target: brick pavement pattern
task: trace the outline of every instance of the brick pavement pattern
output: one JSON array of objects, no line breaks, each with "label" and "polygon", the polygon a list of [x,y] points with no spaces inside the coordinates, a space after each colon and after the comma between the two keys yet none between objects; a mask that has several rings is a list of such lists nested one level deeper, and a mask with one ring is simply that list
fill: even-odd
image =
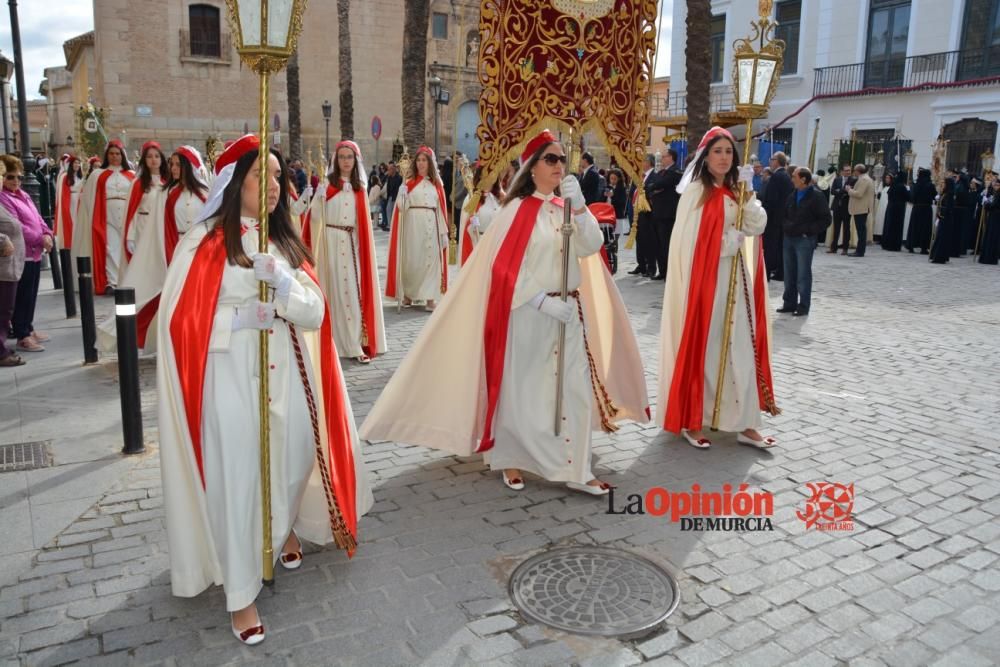
[{"label": "brick pavement pattern", "polygon": [[[480,461],[393,443],[369,443],[364,455],[375,480],[376,507],[361,522],[361,544],[353,561],[334,549],[307,549],[302,569],[278,573],[276,587],[258,600],[269,638],[252,650],[233,640],[218,588],[191,600],[171,597],[156,446],[101,500],[35,555],[28,570],[0,591],[0,664],[191,665],[634,665],[924,665],[987,666],[1000,657],[1000,447],[1000,387],[998,341],[1000,271],[962,259],[945,266],[929,265],[924,257],[873,250],[862,260],[816,255],[814,303],[809,318],[776,317],[774,366],[781,416],[764,421],[781,446],[768,453],[736,445],[733,435],[721,436],[709,451],[695,450],[656,427],[631,424],[595,441],[595,470],[618,486],[618,498],[656,486],[687,491],[694,482],[705,490],[743,483],[775,494],[774,532],[683,532],[666,517],[610,515],[606,503],[527,476],[527,490],[511,492]],[[523,621],[505,593],[507,576],[519,562],[545,548],[596,543],[633,551],[663,564],[680,579],[681,606],[667,622],[647,637],[626,641],[571,636]],[[391,352],[368,366],[343,362],[359,424],[428,316],[420,311],[386,309]],[[807,531],[795,511],[804,508],[808,481],[855,483],[855,528],[850,532]],[[623,275],[617,277],[643,350],[648,384],[655,391],[662,284]],[[150,406],[156,397],[147,382],[143,400]],[[622,268],[631,269],[631,253],[622,253]]]}]

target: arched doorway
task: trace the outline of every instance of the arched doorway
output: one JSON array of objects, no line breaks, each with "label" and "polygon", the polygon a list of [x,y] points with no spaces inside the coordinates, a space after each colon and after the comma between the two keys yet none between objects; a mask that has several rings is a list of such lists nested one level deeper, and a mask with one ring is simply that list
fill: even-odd
[{"label": "arched doorway", "polygon": [[478,101],[471,100],[463,103],[459,108],[457,117],[456,142],[457,150],[461,151],[470,161],[474,161],[478,155],[479,143],[476,132],[479,123],[478,106]]},{"label": "arched doorway", "polygon": [[980,155],[988,151],[992,151],[997,139],[998,123],[975,118],[966,119],[946,125],[942,129],[942,135],[944,139],[949,141],[947,149],[946,168],[951,169],[959,169],[966,168],[970,174],[982,174],[982,166]]}]

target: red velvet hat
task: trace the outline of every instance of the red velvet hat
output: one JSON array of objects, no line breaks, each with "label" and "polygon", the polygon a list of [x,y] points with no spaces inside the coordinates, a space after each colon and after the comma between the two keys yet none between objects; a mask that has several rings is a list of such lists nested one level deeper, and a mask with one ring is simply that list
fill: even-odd
[{"label": "red velvet hat", "polygon": [[250,151],[258,151],[260,146],[260,139],[254,134],[247,134],[230,144],[219,157],[215,165],[215,173],[218,175],[227,165],[235,163]]},{"label": "red velvet hat", "polygon": [[162,153],[162,149],[160,144],[158,142],[151,140],[143,144],[140,153],[141,155],[145,155],[146,151],[150,148],[155,148]]},{"label": "red velvet hat", "polygon": [[543,146],[548,144],[557,142],[558,140],[550,131],[546,129],[529,141],[521,155],[521,164],[523,165]]}]

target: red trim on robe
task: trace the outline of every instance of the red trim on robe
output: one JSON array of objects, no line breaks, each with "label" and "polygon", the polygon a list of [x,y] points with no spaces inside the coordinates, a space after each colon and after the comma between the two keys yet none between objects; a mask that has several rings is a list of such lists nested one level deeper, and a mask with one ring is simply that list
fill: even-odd
[{"label": "red trim on robe", "polygon": [[160,294],[157,294],[153,299],[145,304],[139,311],[137,315],[137,348],[144,349],[149,327],[158,310],[160,298]]},{"label": "red trim on robe", "polygon": [[[769,388],[772,397],[775,397],[769,346],[770,344],[767,328],[766,298],[767,282],[762,241],[755,241],[758,248],[757,268],[754,280],[754,318],[756,329],[754,343],[757,349],[757,355],[761,365],[760,376]],[[760,380],[755,377],[755,383],[758,389],[759,404],[762,410],[768,410]]]},{"label": "red trim on robe", "polygon": [[[398,207],[394,207],[391,231],[385,296],[389,298],[396,298],[396,288],[398,264],[398,237],[399,223]],[[448,263],[448,255],[449,249],[446,245],[442,250],[441,269],[442,274],[441,279],[442,293],[447,291]],[[449,229],[445,194],[443,188],[440,184],[435,183],[435,188],[438,194],[439,208],[444,219],[446,229]],[[407,181],[406,185],[408,196],[413,190],[424,179],[419,175]]]},{"label": "red trim on robe", "polygon": [[129,230],[133,219],[137,212],[143,196],[145,194],[141,187],[141,182],[137,179],[132,181],[126,212],[123,230],[123,236],[122,240],[123,246],[123,251],[126,261],[131,261],[133,254],[129,252],[127,243]]},{"label": "red trim on robe", "polygon": [[[372,229],[370,216],[367,206],[367,198],[363,190],[354,191],[356,215],[356,234],[358,245],[358,276],[360,283],[362,318],[368,338],[368,344],[362,346],[364,353],[371,358],[386,351],[375,346],[377,341],[375,304],[377,300],[374,276],[375,267],[371,266],[372,248]],[[325,202],[329,201],[343,190],[329,183],[325,195]]]},{"label": "red trim on robe", "polygon": [[60,190],[60,202],[57,211],[54,233],[58,235],[58,230],[62,228],[63,247],[66,249],[72,249],[72,239],[74,222],[71,201],[72,203],[72,192],[67,175],[63,179]]},{"label": "red trim on robe", "polygon": [[[169,326],[179,381],[184,403],[188,431],[203,489],[205,484],[201,435],[205,376],[209,345],[226,261],[224,238],[221,228],[216,228],[205,237],[196,250]],[[351,436],[352,413],[347,409],[342,390],[343,382],[333,339],[330,312],[324,298],[324,316],[320,332],[320,366],[328,445],[328,462],[335,495],[351,534],[357,539],[356,481]],[[318,280],[311,266],[303,263],[302,268],[318,286]]]},{"label": "red trim on robe", "polygon": [[683,429],[700,430],[703,424],[703,411],[706,350],[718,277],[718,269],[725,216],[725,197],[736,198],[728,188],[716,186],[703,207],[691,268],[685,319],[667,402],[667,413],[664,419],[664,429],[676,433]]},{"label": "red trim on robe", "polygon": [[[102,295],[108,286],[106,273],[107,243],[107,211],[106,182],[115,171],[111,169],[105,169],[100,175],[96,184],[94,204],[92,219],[92,277],[95,295]],[[121,174],[131,182],[136,176],[132,171],[121,170]]]},{"label": "red trim on robe", "polygon": [[474,247],[470,232],[471,218],[479,212],[485,202],[485,194],[477,204],[475,212],[467,218],[462,231],[463,236],[462,253],[460,260],[460,266],[464,266]]},{"label": "red trim on robe", "polygon": [[492,424],[499,398],[504,367],[510,315],[514,292],[521,265],[543,200],[530,195],[522,201],[492,265],[484,329],[484,355],[487,398],[483,435],[476,452],[485,452],[495,445],[492,429]]},{"label": "red trim on robe", "polygon": [[[173,255],[180,238],[180,234],[176,224],[176,220],[175,207],[179,197],[186,189],[181,186],[175,186],[168,194],[165,207],[164,218],[164,245],[165,257],[167,265],[171,263]],[[206,196],[200,191],[195,191],[195,195],[200,199],[203,204],[206,200]]]}]

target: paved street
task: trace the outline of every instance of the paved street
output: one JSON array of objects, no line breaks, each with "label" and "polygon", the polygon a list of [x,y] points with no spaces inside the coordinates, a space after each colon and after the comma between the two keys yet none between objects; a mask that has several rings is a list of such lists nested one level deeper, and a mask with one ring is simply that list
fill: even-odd
[{"label": "paved street", "polygon": [[[607,514],[607,503],[529,477],[524,492],[511,492],[475,458],[462,459],[395,443],[370,443],[364,451],[378,502],[361,523],[361,544],[353,561],[334,549],[308,550],[300,571],[278,571],[276,588],[258,600],[269,637],[255,650],[240,646],[231,635],[220,589],[193,599],[171,598],[156,444],[142,457],[122,460],[113,361],[82,369],[78,321],[63,321],[59,294],[41,296],[39,327],[57,330],[50,350],[16,371],[16,396],[5,371],[0,443],[51,439],[56,466],[38,471],[0,474],[0,525],[6,545],[0,555],[0,664],[193,665],[253,664],[286,665],[710,665],[951,665],[965,667],[996,664],[1000,653],[1000,354],[1000,270],[963,259],[932,266],[920,255],[884,253],[876,246],[864,260],[817,253],[812,313],[808,319],[784,317],[775,320],[775,382],[782,415],[764,421],[781,446],[767,453],[737,445],[733,436],[721,437],[709,451],[696,450],[652,426],[629,425],[596,441],[596,471],[618,485],[616,505],[651,488],[719,490],[724,483],[774,493],[773,532],[685,532],[667,516]],[[507,577],[520,561],[547,548],[602,544],[647,556],[673,572],[680,583],[681,605],[659,630],[639,640],[620,641],[568,635],[523,621],[507,597]],[[386,310],[391,352],[368,366],[343,362],[359,424],[428,316],[423,312]],[[618,280],[642,348],[652,400],[655,392],[662,285],[624,275],[633,265],[627,251]],[[808,482],[855,484],[854,529],[850,531],[809,531],[795,513],[805,509]],[[144,362],[145,403],[155,402],[151,362]],[[155,443],[155,421],[147,419],[148,442]],[[387,234],[377,233],[382,260]]]}]

